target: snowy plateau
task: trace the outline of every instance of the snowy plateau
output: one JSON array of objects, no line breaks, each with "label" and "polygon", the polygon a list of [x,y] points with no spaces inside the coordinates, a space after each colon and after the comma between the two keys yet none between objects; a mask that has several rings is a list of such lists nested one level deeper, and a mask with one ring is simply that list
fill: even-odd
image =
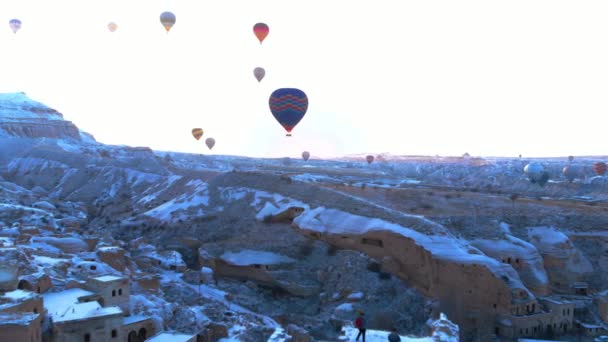
[{"label": "snowy plateau", "polygon": [[[103,144],[64,119],[62,114],[20,93],[0,94],[0,341],[222,341],[354,341],[358,333],[353,321],[362,313],[367,326],[366,341],[387,341],[392,329],[405,341],[603,341],[608,331],[608,178],[594,174],[592,164],[608,157],[542,158],[404,156],[381,154],[369,165],[364,154],[328,159],[275,158],[271,159],[191,154]],[[531,161],[541,162],[551,179],[543,186],[530,182],[522,170]],[[574,180],[564,179],[562,167],[577,164]]]}]

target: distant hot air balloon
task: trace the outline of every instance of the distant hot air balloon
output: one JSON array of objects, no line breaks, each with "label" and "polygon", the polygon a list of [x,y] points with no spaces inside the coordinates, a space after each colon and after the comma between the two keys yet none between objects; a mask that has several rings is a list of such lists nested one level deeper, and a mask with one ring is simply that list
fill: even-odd
[{"label": "distant hot air balloon", "polygon": [[533,183],[539,182],[543,176],[544,168],[540,163],[535,162],[531,162],[524,167],[524,173],[528,176],[529,180]]},{"label": "distant hot air balloon", "polygon": [[367,163],[370,164],[374,161],[374,156],[372,155],[367,155],[366,158]]},{"label": "distant hot air balloon", "polygon": [[606,173],[607,169],[607,165],[603,162],[597,162],[593,165],[593,169],[596,174],[600,176],[602,176]]},{"label": "distant hot air balloon", "polygon": [[192,134],[196,140],[199,140],[202,136],[204,132],[202,128],[193,128],[192,130]]},{"label": "distant hot air balloon", "polygon": [[114,22],[109,22],[107,26],[110,32],[115,32],[117,29],[118,25]]},{"label": "distant hot air balloon", "polygon": [[254,75],[255,77],[260,83],[263,78],[264,78],[265,74],[265,69],[264,69],[260,67],[256,67],[254,70]]},{"label": "distant hot air balloon", "polygon": [[274,91],[269,98],[269,104],[271,112],[275,118],[284,128],[288,132],[287,136],[291,136],[291,131],[300,121],[304,116],[308,107],[308,99],[305,93],[299,89],[291,88],[281,88]]},{"label": "distant hot air balloon", "polygon": [[310,157],[310,153],[308,151],[304,151],[303,153],[302,151],[302,157],[304,161],[308,161],[309,157]]},{"label": "distant hot air balloon", "polygon": [[176,16],[171,12],[166,11],[168,12],[163,12],[160,16],[160,20],[162,25],[163,25],[167,32],[168,33],[175,23],[176,21]]},{"label": "distant hot air balloon", "polygon": [[571,162],[573,161],[574,157],[575,156],[568,156],[568,161]]},{"label": "distant hot air balloon", "polygon": [[214,147],[215,143],[215,139],[213,138],[207,138],[205,142],[205,143],[210,150]]},{"label": "distant hot air balloon", "polygon": [[21,28],[22,22],[18,19],[13,19],[9,21],[9,25],[13,32],[16,33]]},{"label": "distant hot air balloon", "polygon": [[570,164],[570,165],[565,166],[562,170],[562,172],[566,179],[570,182],[571,182],[575,179],[577,175],[579,170],[573,165]]},{"label": "distant hot air balloon", "polygon": [[256,23],[253,28],[254,33],[260,42],[261,45],[263,41],[266,38],[269,33],[269,26],[264,23]]}]

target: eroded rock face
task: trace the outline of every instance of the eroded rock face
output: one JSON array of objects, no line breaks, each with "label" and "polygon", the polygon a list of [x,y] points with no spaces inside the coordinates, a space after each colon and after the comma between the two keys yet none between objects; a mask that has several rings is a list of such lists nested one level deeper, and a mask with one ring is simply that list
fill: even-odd
[{"label": "eroded rock face", "polygon": [[6,135],[31,138],[39,138],[43,137],[60,139],[63,138],[68,138],[80,141],[81,137],[78,129],[72,122],[64,120],[62,114],[51,108],[43,104],[30,99],[25,93],[8,93],[6,94],[0,94],[0,129],[4,131]]},{"label": "eroded rock face", "polygon": [[593,267],[589,260],[577,249],[566,235],[555,228],[551,227],[531,227],[527,229],[530,241],[538,250],[543,257],[544,261],[544,265],[550,280],[550,285],[553,290],[560,292],[570,292],[570,285],[576,282],[587,281],[589,277],[593,272]]},{"label": "eroded rock face", "polygon": [[511,265],[518,273],[523,283],[536,295],[548,295],[550,291],[547,274],[544,268],[543,258],[534,245],[507,234],[504,239],[484,240],[475,240],[470,243],[482,251],[487,255],[503,263]]}]

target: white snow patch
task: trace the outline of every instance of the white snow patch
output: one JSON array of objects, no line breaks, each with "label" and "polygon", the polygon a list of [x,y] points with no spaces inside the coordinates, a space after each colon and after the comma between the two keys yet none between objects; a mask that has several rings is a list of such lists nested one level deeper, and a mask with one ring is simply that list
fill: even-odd
[{"label": "white snow patch", "polygon": [[[384,331],[366,329],[366,342],[384,342],[388,341],[388,336],[391,332]],[[339,341],[354,341],[359,332],[355,327],[347,326],[342,328],[341,336],[339,337]],[[400,336],[401,342],[434,342],[437,341],[430,337],[416,338],[412,337]]]},{"label": "white snow patch", "polygon": [[285,263],[290,263],[295,262],[295,260],[286,256],[270,252],[263,251],[247,250],[243,250],[235,253],[230,252],[226,252],[220,257],[225,261],[231,264],[239,266],[247,266],[256,264],[263,265],[269,265]]}]

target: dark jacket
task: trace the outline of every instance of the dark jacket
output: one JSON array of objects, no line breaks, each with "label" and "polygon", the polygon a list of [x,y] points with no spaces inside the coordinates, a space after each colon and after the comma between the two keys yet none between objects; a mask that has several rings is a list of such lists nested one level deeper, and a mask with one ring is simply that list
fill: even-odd
[{"label": "dark jacket", "polygon": [[391,342],[400,342],[401,340],[399,335],[393,332],[388,336],[388,341]]}]

